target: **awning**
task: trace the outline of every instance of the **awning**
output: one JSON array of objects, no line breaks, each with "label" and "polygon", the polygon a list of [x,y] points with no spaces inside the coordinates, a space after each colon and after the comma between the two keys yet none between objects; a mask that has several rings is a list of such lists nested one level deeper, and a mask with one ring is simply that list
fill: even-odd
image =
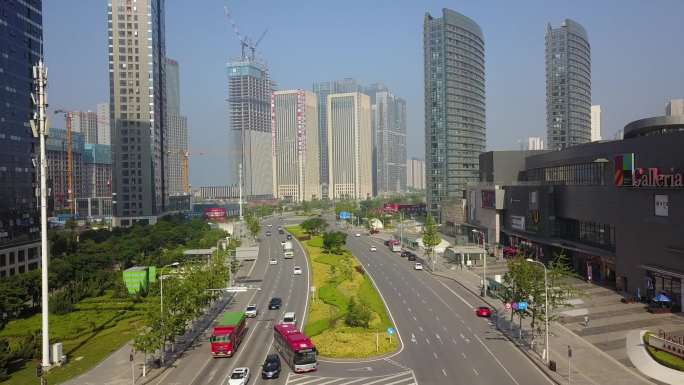
[{"label": "awning", "polygon": [[519,238],[523,238],[535,243],[545,245],[552,246],[596,256],[611,257],[615,257],[615,253],[611,251],[597,248],[562,239],[552,238],[551,239],[532,236],[528,234],[510,230],[502,229],[502,232]]},{"label": "awning", "polygon": [[672,276],[673,277],[684,278],[684,272],[671,270],[664,267],[657,266],[653,265],[641,265],[640,268],[642,268],[646,270],[664,275]]}]

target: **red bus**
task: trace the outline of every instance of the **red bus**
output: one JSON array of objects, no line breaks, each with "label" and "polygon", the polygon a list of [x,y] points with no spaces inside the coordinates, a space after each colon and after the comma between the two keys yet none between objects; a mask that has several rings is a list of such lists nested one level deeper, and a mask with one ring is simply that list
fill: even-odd
[{"label": "red bus", "polygon": [[244,336],[246,329],[246,316],[244,312],[227,312],[223,314],[218,325],[214,326],[210,340],[211,346],[211,352],[213,357],[232,357],[235,353]]},{"label": "red bus", "polygon": [[297,329],[295,325],[289,324],[278,324],[274,326],[274,344],[276,349],[292,369],[296,373],[315,371],[317,367],[317,351],[311,340]]}]

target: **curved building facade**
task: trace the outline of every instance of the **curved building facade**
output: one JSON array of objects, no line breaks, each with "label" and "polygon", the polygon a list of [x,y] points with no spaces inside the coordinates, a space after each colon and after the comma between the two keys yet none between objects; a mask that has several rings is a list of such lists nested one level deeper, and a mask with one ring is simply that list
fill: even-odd
[{"label": "curved building facade", "polygon": [[545,40],[546,84],[547,126],[547,138],[548,148],[552,150],[558,150],[591,141],[591,67],[590,46],[586,30],[579,24],[567,18],[557,29],[548,24]]},{"label": "curved building facade", "polygon": [[468,183],[478,181],[479,155],[484,151],[486,144],[485,109],[485,71],[484,38],[481,28],[474,21],[459,13],[448,9],[442,9],[442,17],[436,18],[427,13],[424,20],[424,76],[425,98],[425,154],[427,203],[429,211],[441,222],[461,222],[463,218],[459,218],[462,197]]}]

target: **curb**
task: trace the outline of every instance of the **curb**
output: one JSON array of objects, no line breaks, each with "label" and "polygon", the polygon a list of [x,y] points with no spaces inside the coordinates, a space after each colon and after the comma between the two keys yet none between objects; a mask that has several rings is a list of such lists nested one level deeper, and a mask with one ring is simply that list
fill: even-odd
[{"label": "curb", "polygon": [[[512,338],[506,333],[498,329],[497,323],[496,329],[504,336],[522,353],[551,381],[558,385],[561,385],[567,383],[561,378],[555,378],[561,376],[556,373],[550,371],[545,365],[541,363],[524,348],[521,346]],[[430,271],[431,274],[440,277],[452,280],[457,283],[473,295],[493,308],[496,309],[496,305],[491,303],[486,297],[481,297],[479,293],[476,292],[455,278],[444,275],[436,272]]]}]

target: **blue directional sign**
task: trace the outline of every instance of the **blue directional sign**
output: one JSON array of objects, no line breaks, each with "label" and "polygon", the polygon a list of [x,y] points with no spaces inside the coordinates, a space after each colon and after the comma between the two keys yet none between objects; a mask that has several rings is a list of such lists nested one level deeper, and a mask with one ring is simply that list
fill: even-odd
[{"label": "blue directional sign", "polygon": [[339,214],[339,218],[342,219],[350,219],[351,217],[351,213],[347,211],[341,211]]},{"label": "blue directional sign", "polygon": [[387,332],[390,336],[394,334],[397,331],[394,328],[390,327],[388,327],[387,330]]},{"label": "blue directional sign", "polygon": [[517,310],[523,311],[527,309],[528,305],[528,303],[526,302],[518,302],[517,305]]}]

